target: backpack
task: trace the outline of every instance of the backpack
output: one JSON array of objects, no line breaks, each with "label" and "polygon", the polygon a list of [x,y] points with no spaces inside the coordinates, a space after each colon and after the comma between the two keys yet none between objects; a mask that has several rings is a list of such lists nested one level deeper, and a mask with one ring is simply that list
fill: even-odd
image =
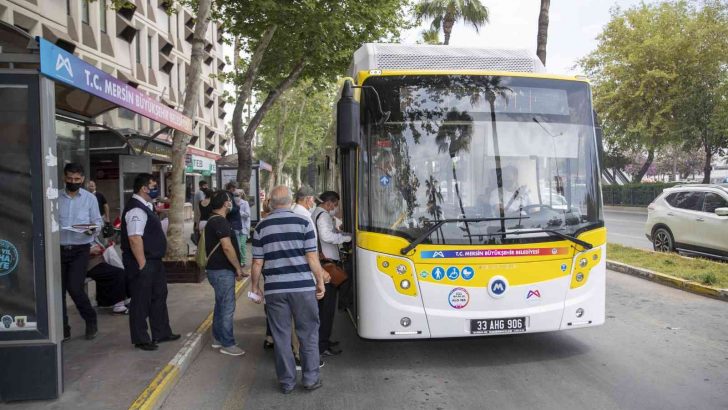
[{"label": "backpack", "polygon": [[[205,269],[209,258],[220,246],[220,241],[213,249],[208,256],[206,252],[206,237],[205,233],[206,229],[202,229],[197,245],[196,263],[200,269]],[[214,216],[209,219],[211,219],[216,216]]]}]

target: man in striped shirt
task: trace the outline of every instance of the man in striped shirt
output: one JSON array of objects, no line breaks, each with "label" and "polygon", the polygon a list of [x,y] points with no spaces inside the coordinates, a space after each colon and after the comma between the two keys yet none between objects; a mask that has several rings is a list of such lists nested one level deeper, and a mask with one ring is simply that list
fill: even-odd
[{"label": "man in striped shirt", "polygon": [[[271,192],[269,198],[273,212],[257,225],[253,235],[252,292],[265,299],[272,335],[274,340],[276,361],[276,373],[283,393],[288,394],[294,390],[296,383],[296,365],[290,342],[293,317],[300,344],[303,386],[308,390],[314,390],[322,386],[319,369],[320,359],[318,347],[319,319],[317,301],[324,297],[326,273],[319,263],[316,238],[313,225],[309,220],[291,211],[292,195],[286,186],[277,186]],[[261,273],[265,283],[261,291]]]}]

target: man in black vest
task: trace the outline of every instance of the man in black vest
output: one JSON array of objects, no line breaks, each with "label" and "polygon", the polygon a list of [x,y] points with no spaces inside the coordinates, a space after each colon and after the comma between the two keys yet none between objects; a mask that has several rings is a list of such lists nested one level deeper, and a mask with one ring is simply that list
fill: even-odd
[{"label": "man in black vest", "polygon": [[[152,174],[142,173],[135,178],[133,188],[135,193],[125,207],[121,220],[121,243],[124,264],[130,284],[131,302],[129,312],[129,322],[132,343],[138,348],[149,351],[158,349],[157,343],[176,340],[181,336],[171,332],[166,302],[167,296],[167,285],[162,259],[166,252],[167,241],[160,220],[153,210],[152,200],[159,195],[156,181]],[[147,333],[147,317],[149,321],[152,337]]]}]

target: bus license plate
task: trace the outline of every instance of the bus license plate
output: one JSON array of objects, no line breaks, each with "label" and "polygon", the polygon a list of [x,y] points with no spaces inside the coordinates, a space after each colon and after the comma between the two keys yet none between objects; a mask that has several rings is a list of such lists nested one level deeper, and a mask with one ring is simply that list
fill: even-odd
[{"label": "bus license plate", "polygon": [[518,333],[526,331],[526,317],[517,317],[513,318],[485,319],[470,320],[470,328],[471,334],[486,334],[509,333]]}]

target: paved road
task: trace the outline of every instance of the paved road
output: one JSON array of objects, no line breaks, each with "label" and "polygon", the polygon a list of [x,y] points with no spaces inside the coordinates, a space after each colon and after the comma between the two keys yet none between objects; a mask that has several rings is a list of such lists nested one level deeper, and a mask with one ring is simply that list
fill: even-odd
[{"label": "paved road", "polygon": [[328,360],[322,372],[325,387],[311,394],[300,389],[285,397],[277,391],[271,351],[263,351],[264,319],[260,308],[243,299],[239,300],[235,323],[238,342],[249,351],[245,357],[231,358],[206,347],[168,398],[165,409],[457,409],[728,409],[728,307],[728,303],[709,299],[610,271],[608,275],[607,323],[600,327],[550,333],[455,340],[408,342],[366,342],[354,335],[351,325],[340,314],[335,329],[336,339],[341,340],[344,354]]},{"label": "paved road", "polygon": [[604,209],[604,214],[608,235],[608,241],[614,243],[637,248],[652,250],[652,245],[645,236],[644,232],[644,228],[647,217],[646,212],[623,210]]}]

